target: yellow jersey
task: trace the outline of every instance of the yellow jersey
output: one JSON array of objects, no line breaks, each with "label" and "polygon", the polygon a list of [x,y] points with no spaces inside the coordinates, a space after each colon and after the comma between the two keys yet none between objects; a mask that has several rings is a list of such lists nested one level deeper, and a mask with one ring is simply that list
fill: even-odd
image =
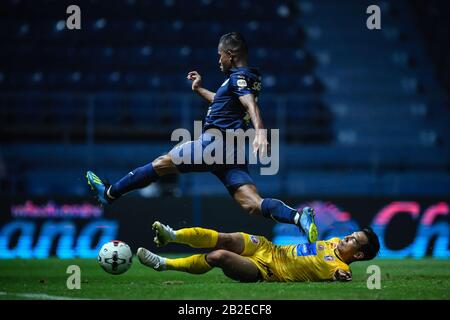
[{"label": "yellow jersey", "polygon": [[245,248],[242,254],[256,264],[264,280],[269,281],[295,282],[302,281],[326,281],[333,280],[334,273],[339,269],[350,272],[350,267],[340,259],[335,253],[335,249],[340,240],[339,238],[334,238],[324,241],[318,241],[314,243],[280,246],[272,243],[264,237],[251,235],[243,233],[245,241]]}]

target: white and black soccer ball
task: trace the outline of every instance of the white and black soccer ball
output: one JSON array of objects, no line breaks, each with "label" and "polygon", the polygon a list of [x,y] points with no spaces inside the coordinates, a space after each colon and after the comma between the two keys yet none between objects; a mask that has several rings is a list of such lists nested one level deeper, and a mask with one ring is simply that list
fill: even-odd
[{"label": "white and black soccer ball", "polygon": [[101,248],[98,255],[98,262],[101,267],[107,272],[111,274],[117,275],[122,274],[130,268],[132,264],[132,258],[133,254],[129,246],[125,243],[121,241],[117,240],[112,240],[112,241],[105,243]]}]

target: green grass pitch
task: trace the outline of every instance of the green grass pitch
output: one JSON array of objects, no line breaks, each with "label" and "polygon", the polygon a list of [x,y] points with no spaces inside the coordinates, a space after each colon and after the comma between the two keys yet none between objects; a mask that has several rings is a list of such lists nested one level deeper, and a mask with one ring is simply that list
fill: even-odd
[{"label": "green grass pitch", "polygon": [[[191,275],[175,271],[157,272],[142,266],[135,257],[131,269],[124,274],[115,276],[105,273],[98,265],[96,259],[79,259],[63,260],[52,258],[43,260],[0,260],[0,299],[120,299],[166,299],[221,299],[225,300],[272,299],[292,300],[297,299],[450,299],[450,260],[433,260],[429,259],[419,260],[408,259],[400,260],[387,260],[379,259],[371,261],[352,264],[353,281],[348,283],[239,283],[225,277],[220,269],[214,269],[205,275]],[[69,276],[66,272],[68,265],[78,265],[81,269],[81,290],[67,290],[66,281]],[[368,290],[366,283],[369,275],[366,271],[370,264],[377,264],[381,270],[381,290]]]}]

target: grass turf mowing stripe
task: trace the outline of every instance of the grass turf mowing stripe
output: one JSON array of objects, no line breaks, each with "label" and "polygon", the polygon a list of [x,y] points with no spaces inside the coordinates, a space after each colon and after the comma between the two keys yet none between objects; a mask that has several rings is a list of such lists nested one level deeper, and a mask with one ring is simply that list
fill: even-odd
[{"label": "grass turf mowing stripe", "polygon": [[[341,300],[380,299],[384,300],[399,299],[403,300],[420,299],[450,299],[450,259],[408,259],[388,260],[378,259],[352,264],[353,281],[346,283],[330,282],[320,283],[239,283],[224,276],[222,271],[216,268],[203,275],[192,275],[175,271],[157,272],[135,261],[129,271],[121,275],[109,275],[99,267],[96,259],[66,259],[48,258],[50,259],[12,260],[0,260],[0,292],[45,294],[59,297],[101,299],[130,299],[145,300],[200,299],[215,300],[244,299],[297,300],[336,299]],[[69,276],[66,272],[69,265],[78,265],[81,270],[81,290],[69,290],[66,284]],[[371,265],[378,265],[381,271],[381,290],[369,290],[367,286],[368,277],[367,268]],[[27,299],[24,297],[0,295],[0,300]]]}]

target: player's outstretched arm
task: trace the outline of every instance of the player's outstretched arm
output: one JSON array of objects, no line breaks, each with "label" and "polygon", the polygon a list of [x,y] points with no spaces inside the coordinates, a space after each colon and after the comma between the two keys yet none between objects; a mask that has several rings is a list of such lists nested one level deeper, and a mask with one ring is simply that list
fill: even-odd
[{"label": "player's outstretched arm", "polygon": [[266,155],[268,146],[267,136],[265,131],[260,112],[260,110],[256,102],[255,96],[252,94],[247,94],[238,98],[250,116],[253,125],[256,131],[256,135],[253,144],[253,151],[255,155],[260,148],[260,155]]},{"label": "player's outstretched arm", "polygon": [[201,79],[202,79],[200,74],[196,71],[190,71],[187,76],[187,79],[192,81],[192,90],[198,94],[210,103],[214,100],[215,93],[208,90],[202,87]]}]

